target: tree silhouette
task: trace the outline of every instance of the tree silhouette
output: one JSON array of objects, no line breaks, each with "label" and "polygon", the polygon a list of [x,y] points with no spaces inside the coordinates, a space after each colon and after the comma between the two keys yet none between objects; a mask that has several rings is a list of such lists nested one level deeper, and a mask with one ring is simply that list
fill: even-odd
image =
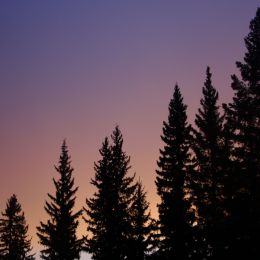
[{"label": "tree silhouette", "polygon": [[244,57],[244,63],[240,62],[236,63],[241,75],[241,80],[236,75],[232,75],[232,88],[234,92],[233,102],[224,106],[227,116],[227,123],[229,127],[230,137],[232,144],[231,158],[233,162],[232,166],[234,189],[231,202],[229,203],[231,215],[230,221],[231,225],[230,240],[230,253],[232,257],[242,257],[250,259],[255,259],[260,257],[258,248],[259,244],[260,220],[260,147],[260,8],[258,8],[255,17],[250,23],[250,31],[245,39],[245,43],[247,50]]},{"label": "tree silhouette", "polygon": [[136,184],[134,184],[134,176],[128,176],[130,159],[122,149],[123,144],[123,140],[121,132],[117,126],[111,136],[113,144],[110,146],[107,138],[106,137],[99,152],[102,158],[95,164],[95,177],[91,180],[91,184],[95,186],[97,190],[92,198],[86,200],[87,207],[85,209],[87,216],[85,220],[88,225],[87,229],[92,235],[86,239],[87,251],[92,254],[93,259],[113,259],[117,260],[124,259],[129,255],[129,246],[132,241],[131,238],[132,231],[131,214],[131,206],[134,200],[134,193],[136,189]]},{"label": "tree silhouette", "polygon": [[129,247],[129,252],[128,259],[144,260],[146,256],[149,252],[152,243],[150,235],[151,235],[151,231],[153,227],[153,221],[151,218],[149,210],[149,204],[146,199],[146,193],[144,189],[140,180],[137,183],[136,192],[135,190],[134,199],[133,203],[131,207],[131,212],[132,236],[131,234],[132,239],[131,243]]},{"label": "tree silhouette", "polygon": [[190,140],[190,126],[187,122],[186,107],[183,103],[183,99],[178,86],[176,84],[174,91],[173,97],[170,102],[169,107],[169,111],[168,122],[163,122],[163,134],[161,137],[165,145],[161,151],[158,163],[158,167],[156,180],[157,192],[162,201],[158,204],[159,216],[159,222],[162,238],[160,251],[162,259],[186,259],[189,257],[191,245],[191,228],[194,221],[194,213],[191,206],[189,189],[191,184],[190,173],[191,169]]},{"label": "tree silhouette", "polygon": [[66,142],[64,141],[61,148],[61,153],[59,162],[59,166],[55,168],[59,175],[59,179],[57,180],[53,179],[56,190],[55,196],[48,194],[50,201],[45,203],[45,210],[50,218],[46,223],[40,222],[40,226],[37,229],[37,234],[40,240],[40,244],[45,248],[41,252],[42,259],[65,260],[70,260],[79,259],[79,256],[81,248],[81,240],[76,238],[76,231],[78,224],[78,218],[81,214],[81,210],[73,214],[72,211],[76,200],[75,194],[78,188],[74,188],[74,179],[72,176],[73,169],[70,164],[70,157],[68,153]]},{"label": "tree silhouette", "polygon": [[217,104],[218,98],[218,93],[212,84],[210,68],[207,66],[206,75],[206,80],[202,89],[203,97],[200,102],[201,103],[201,107],[196,115],[195,122],[197,129],[193,129],[194,137],[193,149],[195,153],[197,169],[195,191],[197,199],[196,204],[199,218],[198,221],[198,225],[202,236],[199,240],[205,244],[200,248],[204,248],[204,257],[216,259],[220,259],[220,251],[223,251],[223,230],[225,217],[224,200],[223,202],[224,190],[225,171],[226,153],[224,152],[223,129],[223,116],[220,115],[219,108]]},{"label": "tree silhouette", "polygon": [[88,223],[87,229],[92,235],[92,237],[87,239],[87,249],[92,255],[93,259],[106,259],[107,256],[112,255],[112,252],[110,255],[110,247],[115,242],[113,241],[110,246],[110,239],[114,241],[114,236],[109,237],[109,225],[112,212],[112,207],[111,202],[109,199],[111,181],[110,176],[111,152],[109,147],[109,143],[106,137],[102,145],[102,147],[99,151],[102,159],[97,162],[94,167],[95,171],[95,177],[91,180],[91,184],[96,187],[98,191],[94,193],[94,197],[86,200],[87,208],[85,208],[88,218],[84,219]]},{"label": "tree silhouette", "polygon": [[26,223],[25,217],[20,204],[18,203],[16,195],[12,195],[7,202],[5,211],[2,214],[3,218],[0,219],[0,259],[13,260],[33,260],[34,256],[31,253],[32,248],[31,247],[31,241],[28,237],[27,233],[28,229],[28,225]]}]

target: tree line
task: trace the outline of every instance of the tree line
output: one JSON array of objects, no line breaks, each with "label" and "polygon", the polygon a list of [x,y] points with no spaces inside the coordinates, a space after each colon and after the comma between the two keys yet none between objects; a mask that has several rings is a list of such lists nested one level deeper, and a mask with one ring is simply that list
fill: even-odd
[{"label": "tree line", "polygon": [[[159,214],[158,219],[153,219],[150,214],[146,193],[141,180],[130,174],[130,158],[123,148],[123,136],[117,125],[109,138],[105,138],[99,151],[101,157],[94,165],[94,175],[90,182],[97,189],[92,197],[86,199],[86,203],[82,210],[76,212],[74,208],[77,190],[74,182],[72,165],[66,142],[62,143],[60,159],[56,170],[59,176],[54,180],[55,194],[49,194],[44,207],[49,219],[45,222],[41,222],[37,228],[37,235],[42,246],[41,255],[42,259],[65,260],[79,259],[81,250],[90,253],[94,260],[112,259],[116,260],[131,259],[143,260],[172,259],[180,260],[191,259],[260,259],[260,89],[260,8],[258,8],[255,16],[250,23],[250,31],[245,40],[246,51],[243,62],[236,63],[240,76],[232,75],[233,101],[220,107],[218,92],[212,82],[212,71],[207,67],[200,105],[195,117],[194,127],[187,122],[187,106],[184,102],[179,85],[175,86],[168,108],[168,118],[163,123],[161,139],[163,143],[157,163],[155,183],[160,201],[157,206]],[[15,194],[8,200],[0,222],[0,259],[34,259],[32,252],[31,241],[27,234],[28,228],[24,214]],[[82,215],[86,224],[86,236],[78,238],[75,233]]]}]

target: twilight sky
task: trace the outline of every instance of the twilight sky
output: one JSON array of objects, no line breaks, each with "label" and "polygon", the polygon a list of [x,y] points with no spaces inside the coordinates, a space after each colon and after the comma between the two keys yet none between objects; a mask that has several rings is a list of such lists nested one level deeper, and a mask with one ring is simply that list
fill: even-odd
[{"label": "twilight sky", "polygon": [[[15,192],[25,213],[35,250],[39,249],[35,228],[46,216],[43,206],[48,192],[53,192],[52,178],[57,176],[53,166],[58,162],[62,140],[66,137],[74,169],[75,181],[79,188],[76,204],[77,210],[85,204],[85,198],[91,196],[94,190],[89,183],[94,174],[93,163],[100,158],[98,151],[105,136],[109,136],[117,123],[122,131],[124,139],[124,149],[131,157],[132,173],[136,172],[145,186],[153,215],[157,216],[156,205],[158,200],[154,183],[156,164],[162,144],[160,138],[163,120],[167,119],[169,102],[172,96],[174,84],[178,82],[188,108],[189,119],[191,123],[198,108],[207,65],[211,66],[214,86],[219,90],[220,103],[231,101],[230,75],[237,72],[234,61],[242,60],[245,50],[243,39],[249,31],[249,22],[254,17],[260,0],[178,1],[156,0],[102,1],[30,1],[1,1],[0,6],[0,118],[1,122],[0,139],[0,211],[4,211],[6,200]],[[78,234],[84,234],[86,226],[82,223]]]}]

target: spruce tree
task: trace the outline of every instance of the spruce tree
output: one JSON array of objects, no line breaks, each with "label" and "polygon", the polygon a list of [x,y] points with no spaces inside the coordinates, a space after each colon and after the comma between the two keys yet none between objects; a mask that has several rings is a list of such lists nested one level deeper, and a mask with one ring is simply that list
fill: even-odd
[{"label": "spruce tree", "polygon": [[191,230],[194,220],[194,213],[191,206],[190,195],[190,187],[191,183],[190,174],[191,170],[190,139],[190,125],[188,125],[186,112],[187,106],[183,104],[183,98],[179,88],[176,84],[174,91],[173,97],[170,102],[169,107],[169,111],[168,122],[163,122],[163,134],[161,138],[164,143],[164,148],[160,152],[159,160],[157,163],[159,168],[157,172],[156,180],[157,192],[161,200],[158,205],[160,230],[162,237],[160,249],[162,259],[188,259],[191,253]]},{"label": "spruce tree", "polygon": [[64,141],[61,148],[61,153],[58,167],[54,166],[59,175],[58,180],[53,179],[56,191],[54,196],[48,193],[49,201],[46,201],[45,210],[49,216],[49,218],[46,223],[40,222],[40,226],[37,229],[37,234],[41,244],[44,248],[41,252],[41,256],[43,259],[56,260],[70,260],[79,259],[79,255],[81,250],[81,240],[76,238],[76,230],[79,224],[78,219],[81,214],[81,211],[73,213],[73,210],[75,203],[76,196],[75,195],[78,189],[74,187],[74,179],[72,176],[73,169],[70,164],[70,157],[68,153],[66,142]]},{"label": "spruce tree", "polygon": [[259,237],[260,227],[260,132],[260,8],[258,8],[255,17],[250,23],[250,31],[245,40],[245,45],[247,50],[244,57],[244,62],[236,62],[237,66],[240,71],[241,79],[235,75],[232,75],[232,82],[231,86],[234,92],[234,96],[232,102],[224,106],[227,115],[226,120],[229,127],[230,137],[233,148],[231,154],[233,169],[233,190],[232,199],[229,205],[231,214],[230,223],[230,253],[232,257],[259,258],[260,254],[258,249],[260,241]]},{"label": "spruce tree", "polygon": [[224,190],[225,168],[224,162],[226,162],[223,137],[223,116],[220,115],[219,108],[217,104],[218,98],[218,93],[212,84],[212,75],[209,67],[207,67],[206,74],[206,80],[202,89],[203,97],[200,102],[201,103],[201,107],[196,115],[195,122],[197,128],[193,130],[194,136],[193,149],[195,153],[197,169],[195,190],[196,198],[196,205],[199,217],[198,222],[198,226],[201,236],[199,241],[203,242],[200,249],[204,248],[203,256],[209,259],[219,259],[222,251],[224,250],[223,237],[225,219],[224,200],[223,202]]},{"label": "spruce tree", "polygon": [[31,253],[32,248],[31,247],[31,240],[29,239],[27,234],[28,230],[28,226],[26,223],[25,217],[20,204],[18,203],[16,195],[12,195],[7,201],[6,208],[4,212],[2,212],[2,217],[4,217],[0,219],[0,259],[13,260],[33,260],[34,256]]},{"label": "spruce tree", "polygon": [[134,199],[133,203],[131,207],[131,211],[132,217],[131,216],[132,232],[132,239],[131,244],[129,247],[129,259],[144,260],[148,254],[149,250],[152,246],[151,236],[152,226],[153,221],[150,215],[149,208],[149,204],[146,199],[146,193],[140,180],[137,183],[136,192],[135,190]]},{"label": "spruce tree", "polygon": [[110,176],[111,158],[111,153],[109,145],[108,138],[105,139],[99,152],[102,158],[98,162],[94,164],[95,175],[94,179],[91,179],[91,184],[98,188],[93,197],[86,200],[87,207],[84,209],[87,216],[85,220],[88,225],[87,230],[91,235],[91,237],[87,237],[86,242],[86,250],[91,254],[93,259],[107,259],[113,255],[111,251],[113,248],[115,243],[114,240],[114,236],[112,236],[112,225],[110,230],[110,225],[113,215],[113,207],[109,199],[110,195],[110,188],[112,180]]},{"label": "spruce tree", "polygon": [[91,184],[95,186],[97,190],[92,198],[86,200],[87,207],[85,209],[87,216],[85,220],[88,225],[87,230],[91,234],[86,240],[86,246],[89,253],[92,254],[93,259],[113,259],[117,260],[126,259],[129,254],[129,246],[131,246],[132,223],[131,222],[131,208],[134,198],[134,193],[136,189],[136,185],[134,182],[134,176],[129,176],[128,172],[130,168],[130,158],[123,150],[123,138],[121,132],[117,126],[111,135],[112,141],[112,145],[109,145],[108,139],[106,138],[100,150],[101,159],[96,163],[94,168],[95,172],[95,177],[91,180]]}]

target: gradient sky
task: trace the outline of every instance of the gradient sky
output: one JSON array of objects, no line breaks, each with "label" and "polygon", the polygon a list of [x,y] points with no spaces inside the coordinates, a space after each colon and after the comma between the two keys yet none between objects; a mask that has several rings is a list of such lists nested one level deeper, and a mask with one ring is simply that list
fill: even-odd
[{"label": "gradient sky", "polygon": [[[207,1],[205,0],[193,1],[140,0],[122,1],[32,1],[0,1],[0,118],[1,122],[0,139],[0,211],[4,210],[6,201],[15,192],[25,213],[35,250],[39,249],[35,228],[46,216],[43,206],[48,192],[53,192],[52,178],[57,176],[53,166],[58,162],[62,140],[66,137],[72,159],[75,181],[79,188],[76,204],[77,210],[85,204],[85,198],[92,196],[94,190],[89,183],[94,174],[93,163],[100,158],[98,151],[105,136],[109,136],[117,123],[124,135],[124,149],[131,157],[132,173],[136,172],[145,186],[153,215],[157,216],[156,207],[158,200],[154,183],[156,164],[162,144],[160,138],[162,131],[162,122],[167,119],[169,102],[172,96],[174,84],[178,82],[188,108],[189,119],[191,123],[198,108],[207,65],[211,66],[214,86],[219,90],[220,102],[227,102],[231,100],[230,75],[237,72],[234,61],[242,60],[245,50],[243,38],[249,33],[249,22],[255,15],[260,0]],[[84,234],[86,227],[82,222],[78,233]]]}]

